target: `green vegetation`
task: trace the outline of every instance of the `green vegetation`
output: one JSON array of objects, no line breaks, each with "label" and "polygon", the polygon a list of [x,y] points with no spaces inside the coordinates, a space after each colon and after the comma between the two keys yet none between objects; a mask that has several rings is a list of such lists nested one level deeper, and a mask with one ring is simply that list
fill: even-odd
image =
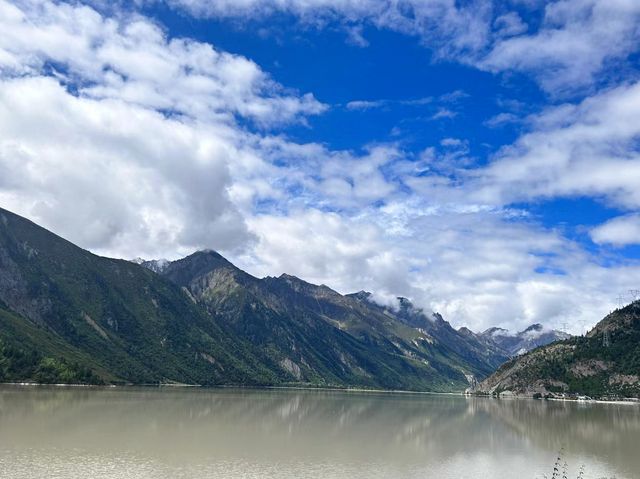
[{"label": "green vegetation", "polygon": [[23,351],[32,362],[30,368],[17,369],[12,365],[10,380],[52,380],[64,377],[79,381],[86,377],[85,369],[89,369],[98,379],[91,378],[89,382],[152,384],[171,382],[208,385],[221,384],[277,384],[285,375],[275,368],[270,368],[246,342],[230,336],[183,292],[169,281],[142,267],[126,261],[98,257],[79,248],[24,219],[5,211],[0,211],[0,314],[2,343],[13,351]]},{"label": "green vegetation", "polygon": [[55,358],[41,355],[38,351],[13,345],[8,345],[0,340],[0,382],[24,381],[51,384],[61,383],[70,384],[103,384],[102,380],[88,367],[76,362],[70,363],[62,357]]},{"label": "green vegetation", "polygon": [[635,302],[608,315],[591,331],[585,336],[558,342],[534,350],[505,364],[493,375],[480,385],[480,390],[497,392],[508,390],[518,393],[532,393],[544,389],[544,393],[563,393],[573,395],[586,395],[594,398],[611,397],[640,397],[640,302]]},{"label": "green vegetation", "polygon": [[143,384],[176,383],[207,385],[293,385],[451,391],[467,388],[466,373],[484,377],[505,358],[499,351],[490,351],[472,335],[462,335],[441,319],[433,323],[416,310],[412,319],[422,321],[422,332],[365,299],[341,295],[324,286],[315,286],[290,276],[259,280],[234,267],[215,252],[200,252],[172,264],[163,275],[128,261],[99,257],[81,249],[25,219],[0,208],[0,370],[4,381],[70,382],[74,383]]}]

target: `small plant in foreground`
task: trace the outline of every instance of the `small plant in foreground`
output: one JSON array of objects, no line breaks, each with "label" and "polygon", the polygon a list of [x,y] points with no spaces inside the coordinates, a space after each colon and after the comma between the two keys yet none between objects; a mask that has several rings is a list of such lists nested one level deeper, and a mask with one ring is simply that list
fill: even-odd
[{"label": "small plant in foreground", "polygon": [[[542,476],[546,479],[569,479],[568,470],[568,464],[566,460],[563,460],[564,448],[561,448],[558,454],[558,456],[554,464],[552,475],[550,477],[545,474]],[[581,465],[576,479],[584,479],[584,470],[585,466]]]}]

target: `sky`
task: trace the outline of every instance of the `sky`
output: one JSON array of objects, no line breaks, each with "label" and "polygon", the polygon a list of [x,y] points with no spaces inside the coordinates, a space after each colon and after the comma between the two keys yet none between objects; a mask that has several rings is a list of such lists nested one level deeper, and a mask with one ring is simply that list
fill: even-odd
[{"label": "sky", "polygon": [[178,258],[200,249],[214,249],[255,276],[290,274],[347,293],[367,289],[377,302],[394,306],[397,296],[408,297],[424,309],[439,312],[455,326],[481,331],[494,325],[517,331],[535,322],[580,334],[640,287],[640,4],[637,0],[183,0],[92,1],[0,0],[0,206],[22,215],[95,253],[120,258]]}]

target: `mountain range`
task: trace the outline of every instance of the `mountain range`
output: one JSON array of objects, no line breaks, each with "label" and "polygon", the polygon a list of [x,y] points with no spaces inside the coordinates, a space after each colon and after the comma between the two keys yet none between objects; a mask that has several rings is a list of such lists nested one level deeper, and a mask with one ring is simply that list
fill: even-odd
[{"label": "mountain range", "polygon": [[326,286],[318,286],[289,275],[257,278],[243,271],[214,251],[200,251],[177,261],[130,261],[100,257],[80,248],[24,218],[0,208],[0,381],[20,381],[109,384],[161,384],[350,387],[444,391],[462,390],[493,372],[513,354],[494,334],[476,334],[465,328],[456,330],[438,314],[427,313],[400,297],[397,309],[375,304],[367,292],[342,295]]},{"label": "mountain range", "polygon": [[561,331],[545,329],[543,325],[537,323],[528,327],[523,331],[513,334],[508,330],[496,327],[490,328],[479,335],[487,341],[492,341],[505,351],[511,356],[515,356],[523,354],[538,347],[557,341],[569,339],[571,335]]},{"label": "mountain range", "polygon": [[540,347],[507,362],[492,375],[474,388],[475,392],[485,394],[510,394],[529,396],[584,395],[598,398],[607,397],[640,397],[640,301],[636,301],[623,308],[615,310],[604,318],[584,336],[570,338]]}]

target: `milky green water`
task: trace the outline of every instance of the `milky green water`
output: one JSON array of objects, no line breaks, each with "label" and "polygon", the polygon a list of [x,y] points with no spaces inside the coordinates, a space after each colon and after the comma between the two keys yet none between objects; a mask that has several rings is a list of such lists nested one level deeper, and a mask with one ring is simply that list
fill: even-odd
[{"label": "milky green water", "polygon": [[207,390],[199,389],[59,388],[0,386],[0,479],[164,478],[297,478],[349,479],[404,478],[535,478],[550,477],[558,451],[562,449],[570,477],[575,478],[581,465],[585,468],[584,478],[640,478],[640,407],[631,405],[586,404],[517,400],[500,400],[454,396],[283,390]]}]

